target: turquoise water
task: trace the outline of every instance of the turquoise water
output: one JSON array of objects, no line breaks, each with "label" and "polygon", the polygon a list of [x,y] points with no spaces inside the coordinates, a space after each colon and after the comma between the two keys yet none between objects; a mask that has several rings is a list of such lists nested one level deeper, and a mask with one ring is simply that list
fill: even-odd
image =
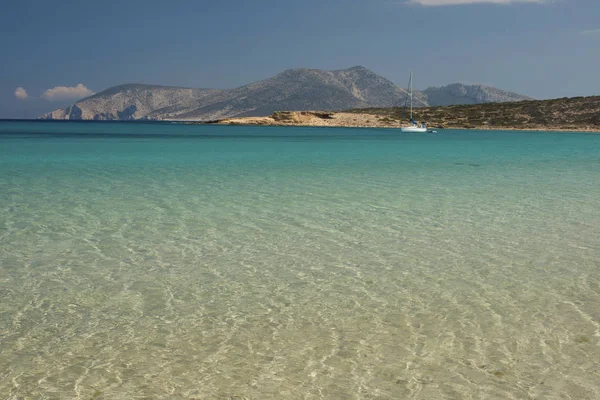
[{"label": "turquoise water", "polygon": [[446,131],[431,135],[408,135],[395,130],[205,126],[156,124],[0,122],[0,392],[4,398],[320,399],[598,399],[600,393],[600,134]]}]

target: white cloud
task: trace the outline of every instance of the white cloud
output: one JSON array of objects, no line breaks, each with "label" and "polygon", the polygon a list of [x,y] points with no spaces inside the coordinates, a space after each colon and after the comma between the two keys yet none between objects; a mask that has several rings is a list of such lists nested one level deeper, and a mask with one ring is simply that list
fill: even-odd
[{"label": "white cloud", "polygon": [[539,4],[548,3],[548,0],[409,0],[408,3],[413,4],[417,4],[425,6],[439,6],[456,5],[479,4],[487,3],[490,4],[501,4],[524,3],[537,3]]},{"label": "white cloud", "polygon": [[28,98],[28,94],[26,90],[22,87],[17,87],[14,92],[15,97],[19,100],[24,100]]},{"label": "white cloud", "polygon": [[596,35],[600,35],[600,29],[593,29],[591,30],[586,30],[579,32],[583,35],[587,35],[589,36]]},{"label": "white cloud", "polygon": [[53,88],[47,90],[40,96],[44,99],[52,101],[57,100],[71,100],[78,99],[92,95],[95,93],[81,83],[80,83],[73,87],[61,86],[57,86]]}]

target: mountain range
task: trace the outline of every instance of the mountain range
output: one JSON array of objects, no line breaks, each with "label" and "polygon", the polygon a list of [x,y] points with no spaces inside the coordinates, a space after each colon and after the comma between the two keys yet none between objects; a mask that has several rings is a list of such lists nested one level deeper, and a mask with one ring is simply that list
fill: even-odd
[{"label": "mountain range", "polygon": [[[42,115],[41,119],[131,120],[141,119],[158,120],[191,120],[206,121],[232,117],[257,116],[267,115],[279,110],[341,110],[374,107],[396,107],[405,104],[407,91],[364,67],[357,66],[347,69],[329,71],[303,68],[287,70],[271,78],[233,89],[199,89],[139,84],[127,84],[113,87],[78,101],[71,106]],[[413,91],[413,106],[420,107],[459,104],[474,104],[494,102],[509,102],[530,99],[529,97],[482,85],[455,84],[429,88],[423,91]]]}]

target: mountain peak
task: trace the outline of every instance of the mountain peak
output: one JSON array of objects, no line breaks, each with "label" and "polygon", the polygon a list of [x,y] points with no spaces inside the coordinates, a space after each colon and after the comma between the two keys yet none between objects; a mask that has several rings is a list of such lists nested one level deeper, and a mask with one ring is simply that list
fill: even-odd
[{"label": "mountain peak", "polygon": [[318,71],[319,72],[323,72],[323,71],[318,69],[306,68],[303,67],[299,68],[295,68],[287,69],[277,75],[281,75],[296,74],[301,73],[314,72]]},{"label": "mountain peak", "polygon": [[376,74],[365,67],[357,65],[349,68],[344,69],[330,70],[325,70],[310,68],[300,67],[302,68],[297,68],[287,69],[277,75],[277,76],[294,75],[310,73],[329,73],[352,72],[367,72],[365,73]]},{"label": "mountain peak", "polygon": [[372,71],[365,67],[357,65],[346,69],[333,70],[332,73],[345,73],[364,74],[377,75]]},{"label": "mountain peak", "polygon": [[373,72],[363,66],[357,65],[352,67],[351,67],[346,70],[351,71],[364,71]]}]

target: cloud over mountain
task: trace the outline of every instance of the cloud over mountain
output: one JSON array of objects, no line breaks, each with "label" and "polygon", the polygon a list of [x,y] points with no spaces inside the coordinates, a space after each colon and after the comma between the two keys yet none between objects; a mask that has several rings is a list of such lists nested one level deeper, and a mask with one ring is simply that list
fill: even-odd
[{"label": "cloud over mountain", "polygon": [[41,96],[42,98],[50,101],[61,100],[74,100],[93,95],[95,93],[81,83],[80,83],[73,87],[63,86],[57,86],[53,88],[45,90]]}]

